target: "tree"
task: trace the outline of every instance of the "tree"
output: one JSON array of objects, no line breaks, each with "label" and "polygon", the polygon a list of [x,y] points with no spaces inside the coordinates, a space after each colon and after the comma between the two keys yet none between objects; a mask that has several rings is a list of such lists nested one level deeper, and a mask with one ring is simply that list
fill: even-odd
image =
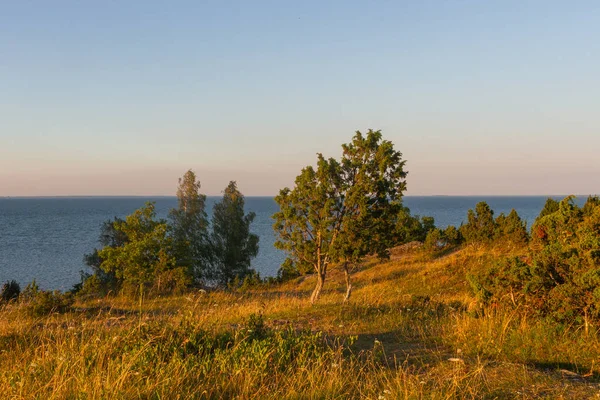
[{"label": "tree", "polygon": [[123,245],[116,247],[108,245],[97,253],[102,261],[100,268],[107,273],[113,273],[126,289],[130,291],[142,286],[152,285],[157,292],[171,291],[173,287],[182,288],[189,283],[189,276],[186,268],[177,266],[173,250],[173,240],[167,235],[168,227],[165,220],[156,220],[154,203],[148,202],[145,206],[137,210],[123,221],[114,222],[114,229],[128,238]]},{"label": "tree", "polygon": [[459,230],[454,226],[450,225],[444,230],[443,235],[446,241],[446,244],[450,246],[457,246],[461,244],[464,240]]},{"label": "tree", "polygon": [[558,211],[559,207],[559,202],[551,198],[547,198],[543,208],[537,218],[535,222],[536,222],[542,218],[555,212]]},{"label": "tree", "polygon": [[393,245],[399,245],[414,241],[424,242],[429,232],[435,229],[435,221],[433,217],[421,217],[417,215],[411,216],[409,207],[402,206],[395,218],[396,223],[395,230],[395,239]]},{"label": "tree", "polygon": [[[82,281],[74,286],[73,290],[76,292],[82,291],[87,294],[97,295],[106,293],[111,290],[117,290],[119,282],[114,273],[105,271],[100,267],[103,261],[99,254],[99,249],[94,249],[92,253],[84,254],[84,263],[92,269],[92,274],[81,271]],[[123,219],[115,217],[114,219],[105,221],[102,225],[99,237],[99,242],[102,248],[109,246],[115,248],[123,246],[128,240],[124,232],[119,231],[116,226],[125,222]]]},{"label": "tree", "polygon": [[446,240],[444,234],[442,230],[438,228],[434,228],[433,230],[429,231],[424,242],[423,246],[425,250],[431,251],[435,251],[440,250],[446,247]]},{"label": "tree", "polygon": [[502,212],[496,220],[496,232],[495,236],[496,240],[503,240],[517,246],[525,246],[528,242],[529,236],[527,230],[526,223],[520,217],[516,211],[513,208],[507,217]]},{"label": "tree", "polygon": [[198,282],[202,281],[208,273],[207,269],[210,262],[211,255],[208,240],[208,221],[205,209],[206,196],[200,193],[201,184],[192,170],[188,170],[180,180],[177,192],[178,208],[171,210],[169,215],[170,219],[171,235],[178,266],[189,268],[189,273]]},{"label": "tree", "polygon": [[338,263],[344,268],[347,282],[346,300],[350,295],[351,289],[349,268],[370,253],[385,257],[397,231],[395,224],[402,207],[402,194],[406,188],[404,164],[401,153],[394,150],[391,142],[382,140],[381,132],[370,130],[365,135],[357,131],[351,143],[343,145],[343,154],[340,161],[318,154],[317,167],[307,166],[296,179],[294,189],[284,188],[276,198],[280,211],[274,214],[274,229],[279,237],[275,246],[286,251],[290,260],[286,264],[292,264],[299,268],[312,268],[317,276],[317,284],[311,296],[312,304],[319,296],[325,282],[328,266]]},{"label": "tree", "polygon": [[254,272],[250,267],[251,259],[257,256],[259,237],[250,232],[250,226],[255,217],[253,211],[245,215],[244,208],[245,202],[244,197],[238,189],[235,181],[231,181],[225,190],[222,200],[214,205],[212,220],[212,231],[210,237],[210,241],[213,257],[213,275],[221,285],[229,285],[235,280],[241,280]]},{"label": "tree", "polygon": [[476,206],[475,211],[470,209],[467,216],[468,220],[467,224],[463,225],[460,230],[467,243],[489,243],[494,237],[496,229],[496,224],[493,215],[493,211],[486,202],[479,202]]}]

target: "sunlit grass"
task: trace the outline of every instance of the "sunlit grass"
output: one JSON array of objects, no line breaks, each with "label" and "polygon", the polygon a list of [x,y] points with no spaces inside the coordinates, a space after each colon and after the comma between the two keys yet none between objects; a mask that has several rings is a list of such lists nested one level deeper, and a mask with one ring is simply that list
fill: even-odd
[{"label": "sunlit grass", "polygon": [[[342,304],[345,287],[342,272],[332,270],[321,299],[312,307],[307,300],[315,282],[312,277],[244,292],[195,292],[175,297],[141,299],[112,297],[76,303],[74,311],[40,318],[31,317],[21,304],[4,305],[0,312],[0,397],[20,399],[111,398],[284,398],[448,399],[453,398],[592,398],[599,395],[600,342],[597,325],[586,330],[529,317],[513,310],[493,309],[481,314],[465,280],[465,273],[482,268],[508,249],[465,249],[436,256],[415,252],[385,263],[370,260],[353,274],[354,290],[349,304]],[[251,322],[261,314],[267,329],[260,334]]]}]

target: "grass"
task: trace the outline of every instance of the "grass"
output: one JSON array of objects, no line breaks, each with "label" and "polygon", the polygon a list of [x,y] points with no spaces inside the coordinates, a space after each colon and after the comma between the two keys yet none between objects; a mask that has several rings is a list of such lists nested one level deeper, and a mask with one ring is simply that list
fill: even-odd
[{"label": "grass", "polygon": [[98,398],[151,399],[223,398],[306,399],[422,399],[600,398],[600,343],[597,325],[583,329],[525,316],[517,310],[491,309],[482,315],[466,283],[465,274],[484,266],[506,250],[466,248],[435,257],[414,251],[386,263],[370,260],[353,274],[354,290],[349,304],[341,304],[345,290],[342,272],[334,271],[328,278],[323,296],[314,307],[307,302],[315,282],[312,276],[278,285],[240,293],[214,292],[142,300],[113,297],[77,303],[71,312],[34,318],[19,304],[4,305],[0,312],[0,397],[10,399],[94,399]]}]

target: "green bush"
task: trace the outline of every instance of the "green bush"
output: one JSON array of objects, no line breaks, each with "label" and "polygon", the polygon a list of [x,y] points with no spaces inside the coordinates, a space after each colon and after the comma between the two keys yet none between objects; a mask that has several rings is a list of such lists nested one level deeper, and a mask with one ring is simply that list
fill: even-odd
[{"label": "green bush", "polygon": [[[510,304],[540,314],[550,316],[559,321],[581,323],[591,319],[600,319],[600,202],[595,198],[590,198],[583,209],[575,205],[572,197],[567,197],[559,203],[558,208],[553,212],[547,211],[552,205],[544,209],[532,227],[533,234],[528,258],[511,258],[502,260],[476,277],[471,277],[470,282],[475,294],[485,301]],[[482,293],[488,293],[482,297]]]},{"label": "green bush", "polygon": [[487,203],[481,202],[476,205],[475,210],[469,209],[467,217],[468,220],[466,224],[461,226],[460,232],[467,243],[490,243],[494,238],[496,230],[496,223],[493,216],[494,213]]},{"label": "green bush", "polygon": [[459,230],[455,227],[451,225],[452,226],[448,226],[443,232],[443,235],[446,241],[447,245],[452,246],[456,246],[461,244],[464,240]]},{"label": "green bush", "polygon": [[428,251],[435,251],[440,250],[446,247],[446,242],[443,231],[438,228],[435,228],[429,232],[426,237],[423,246],[424,249]]},{"label": "green bush", "polygon": [[0,299],[5,302],[9,302],[15,300],[17,300],[19,296],[21,291],[20,286],[15,280],[11,280],[4,283],[1,290],[0,295]]},{"label": "green bush", "polygon": [[499,215],[496,221],[495,240],[511,243],[516,246],[526,246],[529,240],[529,235],[527,231],[526,223],[521,218],[513,208],[507,217],[503,213]]},{"label": "green bush", "polygon": [[26,308],[29,314],[35,317],[39,317],[55,313],[64,313],[70,310],[73,303],[73,296],[69,293],[62,293],[59,291],[48,291],[38,290],[33,297],[30,297],[26,304]]},{"label": "green bush", "polygon": [[438,228],[434,228],[428,232],[423,245],[423,248],[428,251],[436,251],[451,248],[451,247],[460,245],[464,240],[460,232],[456,227],[452,226],[448,226],[444,231]]}]

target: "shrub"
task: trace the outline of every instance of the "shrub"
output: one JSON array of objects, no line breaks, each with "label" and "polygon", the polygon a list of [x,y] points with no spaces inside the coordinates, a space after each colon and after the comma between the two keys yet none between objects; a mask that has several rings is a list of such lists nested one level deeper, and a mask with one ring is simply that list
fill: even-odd
[{"label": "shrub", "polygon": [[67,293],[62,293],[59,291],[46,291],[38,290],[36,294],[31,298],[29,300],[26,308],[29,314],[35,317],[39,317],[55,313],[63,313],[69,311],[73,303],[73,298],[71,294]]},{"label": "shrub", "polygon": [[537,218],[535,222],[536,222],[542,218],[555,212],[558,211],[559,207],[559,202],[551,198],[548,198],[545,203],[543,208]]},{"label": "shrub", "polygon": [[435,251],[449,248],[451,247],[460,245],[464,240],[461,234],[457,228],[453,226],[448,226],[444,231],[438,228],[434,228],[428,232],[424,242],[423,249],[430,251]]},{"label": "shrub", "polygon": [[15,280],[11,280],[4,283],[1,290],[0,295],[0,299],[5,302],[12,301],[18,299],[21,291],[20,286]]},{"label": "shrub", "polygon": [[456,246],[461,244],[464,240],[460,232],[456,227],[451,225],[452,226],[449,226],[444,230],[443,235],[445,237],[447,245],[452,246]]},{"label": "shrub", "polygon": [[493,216],[493,212],[487,203],[481,202],[476,205],[475,210],[469,209],[467,217],[468,220],[467,224],[461,226],[460,231],[462,235],[467,243],[487,243],[491,242],[495,235],[496,229],[496,224]]},{"label": "shrub", "polygon": [[184,267],[178,267],[171,269],[166,269],[161,271],[157,271],[152,288],[152,293],[157,295],[172,294],[182,294],[192,283],[192,276],[188,273],[188,269]]},{"label": "shrub", "polygon": [[600,319],[600,203],[593,198],[586,203],[585,212],[575,205],[572,196],[561,201],[556,210],[537,219],[533,226],[532,244],[527,260],[516,258],[505,259],[485,271],[477,277],[470,279],[474,292],[479,295],[483,292],[489,293],[488,300],[512,304],[516,306],[523,305],[534,312],[550,316],[559,321],[581,323],[591,318]]},{"label": "shrub", "polygon": [[509,242],[510,243],[517,246],[525,246],[529,240],[526,224],[514,209],[507,216],[500,214],[496,220],[495,239],[499,241]]},{"label": "shrub", "polygon": [[25,289],[21,294],[21,299],[25,301],[29,301],[35,298],[40,291],[40,290],[35,279],[27,285]]},{"label": "shrub", "polygon": [[425,250],[432,251],[436,251],[442,249],[446,246],[446,241],[443,233],[439,228],[435,228],[428,233],[425,240],[423,247]]}]

